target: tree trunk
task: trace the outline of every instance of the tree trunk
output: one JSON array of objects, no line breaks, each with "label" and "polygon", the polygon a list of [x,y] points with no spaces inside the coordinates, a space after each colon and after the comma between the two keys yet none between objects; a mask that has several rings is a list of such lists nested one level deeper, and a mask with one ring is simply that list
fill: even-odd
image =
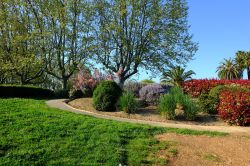
[{"label": "tree trunk", "polygon": [[68,90],[68,85],[67,87],[68,83],[68,79],[67,78],[63,78],[63,90]]},{"label": "tree trunk", "polygon": [[249,68],[248,66],[247,71],[248,80],[250,80],[250,66]]},{"label": "tree trunk", "polygon": [[125,82],[125,78],[123,77],[119,77],[118,80],[118,85],[123,89],[124,84]]}]

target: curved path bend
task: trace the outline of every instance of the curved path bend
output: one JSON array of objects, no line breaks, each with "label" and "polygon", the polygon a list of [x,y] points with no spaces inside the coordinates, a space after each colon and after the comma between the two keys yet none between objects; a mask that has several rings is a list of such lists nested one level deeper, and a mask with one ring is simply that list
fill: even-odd
[{"label": "curved path bend", "polygon": [[144,124],[148,125],[161,127],[178,128],[188,129],[204,131],[216,131],[230,133],[240,134],[244,134],[250,135],[250,127],[227,126],[206,126],[200,125],[182,124],[170,123],[162,122],[158,122],[143,120],[125,118],[117,117],[116,116],[104,115],[84,110],[77,109],[72,107],[65,103],[66,99],[58,99],[56,100],[50,100],[46,102],[48,106],[59,109],[72,112],[74,113],[87,115],[92,116],[98,118],[113,120],[123,122],[127,122],[137,124]]}]

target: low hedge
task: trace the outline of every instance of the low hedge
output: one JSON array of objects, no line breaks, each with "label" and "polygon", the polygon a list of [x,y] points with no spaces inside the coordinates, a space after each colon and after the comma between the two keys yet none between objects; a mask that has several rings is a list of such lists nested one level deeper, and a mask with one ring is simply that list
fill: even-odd
[{"label": "low hedge", "polygon": [[23,98],[49,98],[54,97],[54,93],[51,90],[38,87],[27,85],[0,85],[0,98],[18,97]]}]

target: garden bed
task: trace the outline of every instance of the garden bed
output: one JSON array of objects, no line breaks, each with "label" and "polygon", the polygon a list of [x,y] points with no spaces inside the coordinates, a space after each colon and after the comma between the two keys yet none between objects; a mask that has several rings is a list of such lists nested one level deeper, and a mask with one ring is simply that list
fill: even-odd
[{"label": "garden bed", "polygon": [[88,111],[93,112],[100,114],[108,115],[118,117],[136,119],[142,120],[146,120],[158,122],[168,122],[180,124],[193,124],[198,125],[217,126],[227,126],[227,124],[220,120],[218,116],[216,115],[210,115],[206,113],[198,113],[197,118],[193,121],[187,121],[180,117],[176,120],[167,120],[159,114],[156,107],[154,106],[150,106],[142,108],[139,108],[139,109],[136,113],[132,114],[128,114],[124,112],[120,111],[114,112],[105,112],[97,111],[93,108],[92,103],[92,98],[79,98],[81,99],[76,99],[72,101],[68,102],[69,105],[75,108]]}]

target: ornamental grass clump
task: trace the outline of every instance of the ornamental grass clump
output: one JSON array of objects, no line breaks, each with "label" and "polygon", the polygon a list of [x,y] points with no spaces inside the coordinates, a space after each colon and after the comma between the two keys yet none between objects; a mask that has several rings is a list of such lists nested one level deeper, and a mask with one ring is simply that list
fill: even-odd
[{"label": "ornamental grass clump", "polygon": [[129,92],[125,92],[120,98],[118,102],[118,106],[120,110],[124,111],[124,112],[129,114],[131,113],[135,113],[138,108],[138,104],[133,93]]},{"label": "ornamental grass clump", "polygon": [[175,99],[172,95],[168,94],[164,94],[166,95],[161,96],[159,102],[158,108],[159,112],[163,115],[162,116],[166,117],[166,119],[175,119],[176,116],[175,111],[177,103]]},{"label": "ornamental grass clump", "polygon": [[196,105],[191,99],[189,96],[184,94],[182,90],[178,87],[174,87],[170,90],[169,94],[166,94],[161,97],[160,100],[158,107],[159,112],[168,119],[176,119],[176,114],[175,112],[177,108],[177,106],[179,106],[183,109],[184,113],[184,117],[188,120],[194,120],[198,111],[198,107]]}]

